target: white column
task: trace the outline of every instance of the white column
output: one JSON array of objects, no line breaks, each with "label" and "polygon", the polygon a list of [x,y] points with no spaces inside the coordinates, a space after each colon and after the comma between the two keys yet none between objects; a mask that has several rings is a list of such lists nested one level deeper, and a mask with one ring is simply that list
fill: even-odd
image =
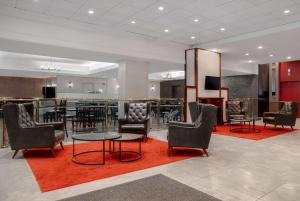
[{"label": "white column", "polygon": [[118,76],[119,86],[119,98],[122,99],[144,99],[148,98],[148,65],[146,62],[130,61],[124,61],[119,64]]}]

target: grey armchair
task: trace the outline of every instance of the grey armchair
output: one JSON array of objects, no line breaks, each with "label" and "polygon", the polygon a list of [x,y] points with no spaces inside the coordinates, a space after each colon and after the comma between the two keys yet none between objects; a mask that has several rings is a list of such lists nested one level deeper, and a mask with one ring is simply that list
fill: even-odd
[{"label": "grey armchair", "polygon": [[263,118],[264,126],[266,127],[267,124],[271,124],[275,126],[276,129],[277,125],[284,127],[285,126],[290,126],[293,131],[293,126],[295,126],[297,115],[299,104],[300,103],[294,102],[281,102],[280,112],[265,112]]},{"label": "grey armchair", "polygon": [[119,132],[122,133],[128,133],[143,134],[147,139],[147,136],[150,130],[150,103],[125,103],[124,108],[125,106],[125,119],[119,119]]},{"label": "grey armchair", "polygon": [[191,123],[177,122],[170,122],[169,125],[168,136],[168,140],[169,152],[172,152],[173,147],[179,147],[198,148],[203,149],[204,153],[208,156],[207,148],[208,149],[211,136],[215,123],[217,120],[217,107],[213,105],[207,104],[198,104],[201,109],[195,122]]},{"label": "grey armchair", "polygon": [[7,130],[11,149],[15,151],[12,158],[15,157],[19,150],[37,148],[50,148],[53,155],[55,156],[54,147],[58,144],[60,144],[63,150],[64,130],[64,126],[63,122],[39,123],[35,123],[33,117],[34,111],[34,107],[33,103],[28,103],[26,104],[9,104],[3,106],[3,112]]}]

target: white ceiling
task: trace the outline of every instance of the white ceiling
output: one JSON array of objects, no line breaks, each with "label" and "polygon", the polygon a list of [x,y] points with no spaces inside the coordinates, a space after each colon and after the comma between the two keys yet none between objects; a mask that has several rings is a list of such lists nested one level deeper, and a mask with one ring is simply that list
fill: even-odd
[{"label": "white ceiling", "polygon": [[[127,36],[131,34],[147,38],[186,44],[191,46],[211,49],[215,48],[222,53],[222,68],[224,75],[247,74],[257,73],[257,64],[282,61],[291,56],[293,60],[300,59],[300,15],[300,0],[0,0],[0,14],[4,16],[10,16],[57,25],[65,27],[85,29],[90,31],[94,28],[95,33],[104,32],[112,32],[117,37]],[[165,69],[164,64],[159,64],[160,71],[148,72],[150,73],[161,72],[169,70],[181,70],[183,66]],[[116,73],[115,68],[106,72],[110,76]],[[158,6],[164,6],[163,12],[158,10]],[[88,14],[88,10],[94,10],[93,16]],[[256,49],[260,45],[264,45],[262,50]],[[284,10],[290,10],[290,14],[285,14]],[[254,63],[247,63],[250,59]],[[226,31],[220,31],[223,27]],[[247,52],[250,56],[244,56]],[[131,21],[137,22],[133,25]],[[274,54],[273,58],[268,56]],[[195,18],[199,22],[194,22]],[[190,38],[195,35],[195,39]],[[166,28],[169,32],[165,33]]]},{"label": "white ceiling", "polygon": [[[10,8],[30,14],[31,13],[38,14],[45,17],[53,17],[54,22],[61,23],[62,19],[99,27],[103,29],[109,29],[117,31],[120,34],[128,32],[139,34],[146,36],[168,40],[191,45],[201,43],[205,43],[243,34],[257,31],[290,23],[295,22],[300,20],[300,0],[193,0],[0,0],[0,6],[3,8]],[[291,13],[287,16],[282,12],[286,9],[290,9]],[[164,6],[163,12],[158,10],[158,6]],[[93,16],[88,14],[88,10],[94,10]],[[223,33],[219,30],[223,27],[227,29]],[[197,39],[191,40],[190,36],[195,36]],[[169,34],[163,31],[168,28]],[[193,21],[198,18],[198,23]],[[135,20],[135,24],[130,23]]]}]

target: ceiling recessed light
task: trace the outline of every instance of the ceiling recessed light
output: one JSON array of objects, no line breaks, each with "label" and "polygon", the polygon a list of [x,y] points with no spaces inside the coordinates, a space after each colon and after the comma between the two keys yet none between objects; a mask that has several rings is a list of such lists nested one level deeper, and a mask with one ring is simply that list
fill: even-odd
[{"label": "ceiling recessed light", "polygon": [[284,14],[289,14],[290,12],[290,10],[286,9],[288,10],[284,10]]},{"label": "ceiling recessed light", "polygon": [[263,46],[258,46],[257,48],[259,49],[263,49]]},{"label": "ceiling recessed light", "polygon": [[199,19],[195,18],[197,19],[192,20],[195,22],[199,22]]},{"label": "ceiling recessed light", "polygon": [[287,57],[288,61],[289,60],[293,58],[290,56]]},{"label": "ceiling recessed light", "polygon": [[245,53],[245,56],[249,56],[249,53]]},{"label": "ceiling recessed light", "polygon": [[195,36],[191,36],[191,38],[193,41],[196,37]]},{"label": "ceiling recessed light", "polygon": [[164,9],[164,7],[163,6],[159,6],[158,9],[159,11],[163,11]]},{"label": "ceiling recessed light", "polygon": [[164,32],[167,33],[170,31],[167,29],[165,29]]},{"label": "ceiling recessed light", "polygon": [[135,21],[131,21],[131,24],[136,24],[136,22]]},{"label": "ceiling recessed light", "polygon": [[223,31],[222,32],[226,30],[224,27],[219,29],[221,30],[219,31]]},{"label": "ceiling recessed light", "polygon": [[268,56],[272,57],[275,55],[271,54]]},{"label": "ceiling recessed light", "polygon": [[253,63],[253,60],[248,60],[248,63]]},{"label": "ceiling recessed light", "polygon": [[94,10],[90,10],[87,12],[91,15],[93,15],[94,14]]}]

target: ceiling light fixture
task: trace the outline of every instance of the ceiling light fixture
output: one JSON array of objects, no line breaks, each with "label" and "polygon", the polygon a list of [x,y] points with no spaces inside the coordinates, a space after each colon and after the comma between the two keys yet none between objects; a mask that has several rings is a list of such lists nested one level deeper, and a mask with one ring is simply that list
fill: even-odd
[{"label": "ceiling light fixture", "polygon": [[248,63],[253,63],[253,60],[249,60]]},{"label": "ceiling light fixture", "polygon": [[226,29],[227,28],[222,27],[224,28],[220,28],[220,31],[224,32]]},{"label": "ceiling light fixture", "polygon": [[196,37],[195,36],[191,36],[191,38],[193,41]]},{"label": "ceiling light fixture", "polygon": [[213,52],[217,52],[218,50],[214,48],[215,49],[212,49]]},{"label": "ceiling light fixture", "polygon": [[290,10],[286,9],[288,10],[284,10],[284,14],[289,14],[290,12]]},{"label": "ceiling light fixture", "polygon": [[131,21],[131,24],[136,24],[136,22],[135,21]]},{"label": "ceiling light fixture", "polygon": [[289,60],[293,58],[290,56],[287,57],[288,61]]},{"label": "ceiling light fixture", "polygon": [[245,53],[245,56],[249,56],[249,53]]},{"label": "ceiling light fixture", "polygon": [[195,22],[199,22],[199,19],[195,18],[197,19],[192,20]]},{"label": "ceiling light fixture", "polygon": [[94,10],[90,10],[87,12],[91,15],[93,15],[94,14]]},{"label": "ceiling light fixture", "polygon": [[167,33],[170,31],[167,29],[165,29],[164,32]]},{"label": "ceiling light fixture", "polygon": [[272,57],[275,55],[271,54],[268,56]]},{"label": "ceiling light fixture", "polygon": [[164,9],[164,7],[163,6],[159,6],[158,9],[159,11],[163,11]]},{"label": "ceiling light fixture", "polygon": [[259,49],[263,49],[263,46],[258,46],[257,48]]}]

